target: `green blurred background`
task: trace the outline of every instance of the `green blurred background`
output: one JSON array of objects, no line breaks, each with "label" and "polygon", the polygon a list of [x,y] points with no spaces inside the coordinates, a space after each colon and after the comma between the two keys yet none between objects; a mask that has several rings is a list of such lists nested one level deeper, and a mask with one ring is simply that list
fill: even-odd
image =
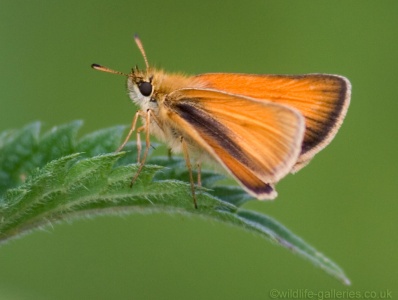
[{"label": "green blurred background", "polygon": [[250,202],[244,206],[273,216],[338,263],[352,280],[352,286],[346,287],[300,258],[253,235],[231,227],[201,219],[166,215],[133,215],[122,217],[105,217],[58,225],[11,242],[0,248],[0,299],[268,299],[271,288],[284,291],[297,289],[382,292],[388,289],[395,298],[398,292],[397,183],[398,125],[397,121],[398,1],[181,1],[24,1],[0,0],[0,129],[17,128],[36,120],[44,121],[47,127],[78,119],[86,121],[82,134],[112,125],[130,123],[135,109],[126,96],[125,78],[93,71],[89,64],[99,63],[127,73],[137,62],[143,68],[143,62],[132,38],[137,31],[143,41],[150,62],[169,71],[183,71],[188,73],[227,72],[294,74],[317,72],[341,74],[349,78],[353,84],[352,102],[345,122],[333,143],[297,175],[289,176],[278,185],[279,196],[275,202]]}]

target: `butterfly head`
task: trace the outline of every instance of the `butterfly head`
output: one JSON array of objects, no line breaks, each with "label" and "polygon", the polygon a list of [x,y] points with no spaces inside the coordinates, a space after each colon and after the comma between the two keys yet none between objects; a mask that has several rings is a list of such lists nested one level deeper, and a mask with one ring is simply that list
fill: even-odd
[{"label": "butterfly head", "polygon": [[128,80],[127,81],[128,92],[131,99],[135,103],[143,108],[147,108],[149,102],[154,102],[153,96],[154,90],[153,80],[154,76],[150,74],[150,69],[146,55],[141,41],[137,35],[135,35],[134,38],[137,45],[144,59],[146,67],[146,70],[140,70],[137,66],[128,74],[110,69],[106,67],[96,64],[92,64],[92,68],[102,71],[115,74],[126,76]]},{"label": "butterfly head", "polygon": [[149,75],[148,69],[145,71],[140,70],[136,66],[128,76],[127,85],[129,96],[133,102],[134,102],[138,105],[143,106],[143,103],[154,101],[152,98],[154,91],[153,75]]}]

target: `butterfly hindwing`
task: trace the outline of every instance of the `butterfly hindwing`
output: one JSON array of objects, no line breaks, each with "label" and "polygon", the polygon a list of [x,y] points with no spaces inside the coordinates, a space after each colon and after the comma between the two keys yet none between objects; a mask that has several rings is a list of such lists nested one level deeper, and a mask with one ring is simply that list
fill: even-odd
[{"label": "butterfly hindwing", "polygon": [[266,101],[283,104],[297,109],[305,118],[306,129],[303,142],[300,156],[294,169],[295,172],[307,164],[312,157],[330,143],[340,127],[349,106],[351,86],[349,81],[345,78],[341,76],[324,74],[312,74],[295,76],[293,75],[264,75],[217,73],[210,73],[196,76],[197,78],[202,80],[206,87],[213,89]]}]

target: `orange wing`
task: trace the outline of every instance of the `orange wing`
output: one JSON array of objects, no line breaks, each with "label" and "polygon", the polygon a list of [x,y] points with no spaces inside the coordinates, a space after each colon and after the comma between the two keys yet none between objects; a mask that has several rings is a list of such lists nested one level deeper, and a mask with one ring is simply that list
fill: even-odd
[{"label": "orange wing", "polygon": [[207,88],[219,90],[234,94],[287,105],[296,109],[305,117],[305,122],[306,128],[300,156],[293,170],[297,171],[307,164],[313,157],[317,153],[329,144],[337,132],[341,125],[349,106],[351,86],[349,81],[345,78],[337,75],[317,74],[312,74],[296,76],[290,75],[259,75],[216,73],[197,75],[196,78],[201,79]]},{"label": "orange wing", "polygon": [[182,89],[169,94],[164,102],[168,116],[164,119],[170,120],[170,126],[180,131],[187,143],[195,148],[199,146],[208,153],[222,165],[253,195],[260,199],[269,199],[277,196],[270,183],[276,182],[290,172],[296,162],[300,152],[304,131],[304,119],[299,112],[292,108],[266,101],[260,101],[213,90],[199,89]]}]

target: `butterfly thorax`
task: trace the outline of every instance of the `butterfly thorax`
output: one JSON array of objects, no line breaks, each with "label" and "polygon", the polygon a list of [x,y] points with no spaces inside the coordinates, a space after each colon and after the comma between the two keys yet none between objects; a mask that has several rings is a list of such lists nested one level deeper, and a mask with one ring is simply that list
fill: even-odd
[{"label": "butterfly thorax", "polygon": [[[165,115],[172,113],[167,105],[167,101],[173,98],[173,92],[183,89],[196,89],[205,87],[205,83],[201,80],[195,77],[177,73],[167,73],[162,70],[150,69],[145,71],[135,68],[129,75],[127,83],[128,93],[131,99],[140,109],[144,113],[150,110],[152,118],[149,127],[150,134],[155,136],[160,140],[166,142],[170,148],[176,152],[180,152],[180,139],[183,133],[178,129],[173,127],[167,120],[170,119]],[[146,124],[146,117],[141,118],[143,124]],[[149,87],[152,88],[149,94]]]}]

